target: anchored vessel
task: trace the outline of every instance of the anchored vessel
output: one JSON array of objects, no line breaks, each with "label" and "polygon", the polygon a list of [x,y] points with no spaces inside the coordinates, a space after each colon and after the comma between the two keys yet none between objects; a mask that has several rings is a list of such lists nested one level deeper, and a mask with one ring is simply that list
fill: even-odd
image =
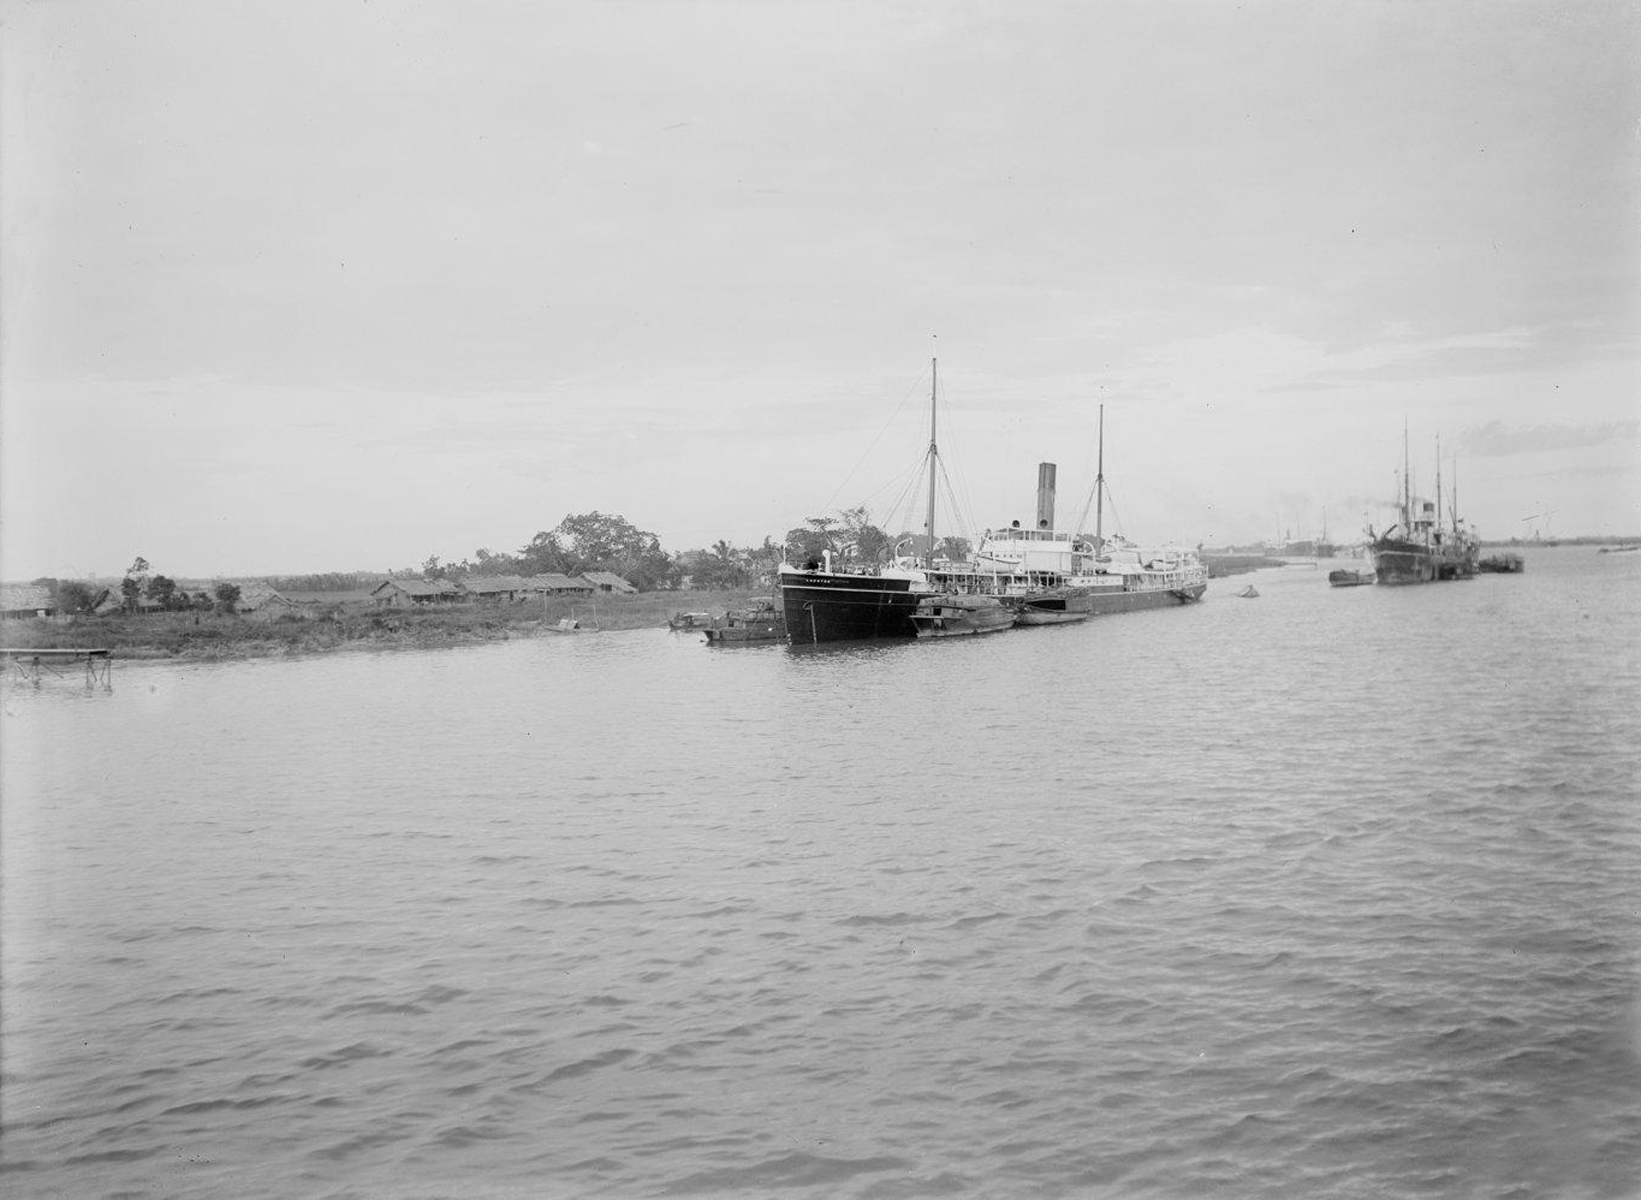
[{"label": "anchored vessel", "polygon": [[973,557],[973,569],[988,581],[985,590],[1012,598],[1022,625],[1070,623],[1090,617],[1198,601],[1205,592],[1209,574],[1196,551],[1173,546],[1144,547],[1119,536],[1103,536],[1105,481],[1103,470],[1103,404],[1099,416],[1098,464],[1092,499],[1096,514],[1093,538],[1055,530],[1056,465],[1039,463],[1036,529],[1024,529],[1017,520],[1005,529],[986,531]]},{"label": "anchored vessel", "polygon": [[1440,442],[1437,446],[1437,497],[1435,501],[1415,499],[1411,490],[1406,431],[1404,426],[1404,458],[1399,522],[1377,536],[1369,526],[1367,550],[1377,584],[1404,585],[1474,577],[1478,570],[1479,540],[1458,518],[1456,494],[1446,526],[1441,520]]},{"label": "anchored vessel", "polygon": [[783,563],[779,570],[779,585],[787,636],[794,645],[836,641],[912,637],[916,631],[911,618],[922,596],[933,592],[926,570],[890,567],[880,569],[835,567],[829,551],[822,560],[798,569]]},{"label": "anchored vessel", "polygon": [[937,362],[931,364],[930,439],[924,462],[929,475],[927,530],[929,551],[922,565],[905,558],[887,566],[836,564],[830,551],[800,567],[782,563],[776,572],[787,638],[794,646],[837,641],[915,637],[918,628],[912,618],[923,598],[937,592],[934,567],[934,508],[938,453],[936,433]]}]

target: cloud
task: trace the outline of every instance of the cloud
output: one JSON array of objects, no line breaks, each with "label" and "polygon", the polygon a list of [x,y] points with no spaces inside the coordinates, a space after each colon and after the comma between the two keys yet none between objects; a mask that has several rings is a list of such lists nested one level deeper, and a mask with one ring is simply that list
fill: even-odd
[{"label": "cloud", "polygon": [[1541,425],[1513,428],[1496,419],[1481,426],[1464,430],[1459,437],[1457,449],[1464,454],[1479,457],[1497,457],[1551,451],[1582,449],[1623,441],[1641,442],[1641,420],[1606,422],[1577,425]]}]

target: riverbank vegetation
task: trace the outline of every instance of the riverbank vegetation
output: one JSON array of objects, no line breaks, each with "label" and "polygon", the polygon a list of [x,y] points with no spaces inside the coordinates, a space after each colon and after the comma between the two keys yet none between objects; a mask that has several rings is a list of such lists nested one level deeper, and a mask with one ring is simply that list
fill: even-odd
[{"label": "riverbank vegetation", "polygon": [[121,658],[207,661],[314,654],[348,649],[373,650],[441,648],[550,635],[561,618],[572,617],[603,632],[663,627],[680,608],[717,614],[748,604],[752,594],[743,590],[682,593],[652,593],[588,599],[561,597],[507,604],[474,603],[405,610],[384,608],[352,602],[305,605],[303,612],[259,620],[222,612],[163,612],[0,620],[0,645],[13,649],[47,648],[108,649]]}]

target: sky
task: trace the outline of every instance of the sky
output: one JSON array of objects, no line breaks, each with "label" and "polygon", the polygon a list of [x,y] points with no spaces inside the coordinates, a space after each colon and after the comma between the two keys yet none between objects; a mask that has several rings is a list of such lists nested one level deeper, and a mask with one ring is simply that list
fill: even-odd
[{"label": "sky", "polygon": [[572,513],[617,513],[673,550],[751,543],[858,504],[891,530],[923,524],[912,478],[929,443],[930,362],[938,360],[938,441],[951,492],[937,526],[966,534],[1034,515],[1037,463],[1057,463],[1061,525],[1085,508],[1104,408],[1105,531],[1208,546],[1325,532],[1343,542],[1391,519],[1406,438],[1415,488],[1431,493],[1437,471],[1483,537],[1641,534],[1641,8],[1589,2],[1012,3],[682,2],[0,0],[0,577],[119,575],[137,554],[175,577],[377,571],[519,548]]}]

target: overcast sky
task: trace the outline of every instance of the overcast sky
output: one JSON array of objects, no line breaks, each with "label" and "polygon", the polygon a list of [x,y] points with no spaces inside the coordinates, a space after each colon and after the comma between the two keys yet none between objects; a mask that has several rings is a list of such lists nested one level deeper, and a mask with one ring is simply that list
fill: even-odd
[{"label": "overcast sky", "polygon": [[573,512],[618,513],[674,550],[779,536],[808,517],[863,503],[882,524],[922,522],[899,505],[928,437],[929,361],[939,357],[941,446],[967,531],[1033,515],[1037,462],[1058,462],[1062,517],[1076,516],[1092,481],[1098,407],[1106,406],[1105,465],[1119,520],[1131,537],[1214,544],[1320,531],[1347,541],[1395,495],[1405,421],[1417,483],[1433,487],[1437,456],[1482,535],[1641,533],[1641,19],[1627,2],[1169,3],[729,3],[5,2],[0,40],[0,575],[116,575],[139,553],[173,576],[377,570],[518,547]]}]

